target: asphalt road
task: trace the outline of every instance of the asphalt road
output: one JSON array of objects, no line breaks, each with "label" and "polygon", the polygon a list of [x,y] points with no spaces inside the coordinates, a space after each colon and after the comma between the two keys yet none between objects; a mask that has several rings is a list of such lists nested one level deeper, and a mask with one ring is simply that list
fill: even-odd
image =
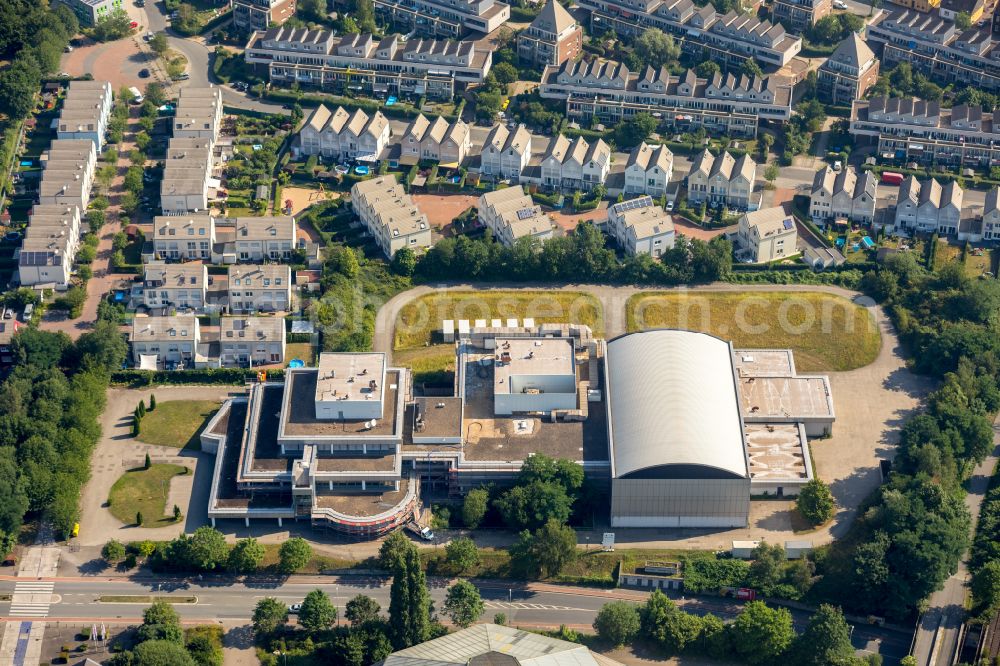
[{"label": "asphalt road", "polygon": [[[55,584],[48,621],[95,621],[120,622],[139,621],[145,603],[104,603],[99,598],[110,596],[155,595],[169,597],[196,597],[196,604],[178,603],[176,607],[183,620],[189,622],[249,620],[254,605],[263,597],[272,596],[290,604],[301,601],[308,592],[317,588],[325,589],[339,608],[357,594],[369,595],[387,609],[389,602],[389,583],[384,579],[355,577],[297,576],[287,580],[275,579],[241,582],[226,580],[112,578],[96,577],[50,578]],[[482,620],[489,621],[497,613],[504,613],[510,623],[530,627],[556,627],[562,624],[588,630],[601,606],[610,601],[623,599],[640,603],[648,596],[642,591],[597,589],[541,584],[508,584],[496,581],[475,581],[486,604]],[[851,634],[856,649],[882,653],[888,663],[895,663],[908,652],[911,637],[900,632],[858,624]],[[712,613],[724,619],[731,619],[739,613],[742,604],[719,598],[681,598],[674,599],[685,610],[698,614]],[[442,606],[448,581],[441,579],[428,579],[431,597],[437,609]],[[809,613],[792,609],[793,621],[799,632],[806,626]],[[7,576],[0,579],[0,594],[12,594],[16,579]],[[9,616],[10,602],[0,602],[0,611]],[[4,616],[0,621],[23,619]]]}]

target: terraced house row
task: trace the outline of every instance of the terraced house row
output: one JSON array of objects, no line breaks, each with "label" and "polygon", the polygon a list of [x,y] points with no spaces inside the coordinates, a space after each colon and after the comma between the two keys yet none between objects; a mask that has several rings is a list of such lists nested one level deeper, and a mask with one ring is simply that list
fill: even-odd
[{"label": "terraced house row", "polygon": [[655,69],[649,66],[643,73],[631,72],[625,64],[602,59],[587,61],[568,61],[559,66],[547,66],[543,73],[540,94],[543,98],[566,100],[566,116],[583,120],[596,116],[611,124],[643,112],[655,114],[677,131],[690,131],[700,127],[735,137],[755,137],[761,121],[786,121],[790,118],[793,95],[791,86],[778,84],[773,77],[754,77],[717,73],[710,79],[699,79],[691,69],[679,76],[672,76],[666,68]]},{"label": "terraced house row", "polygon": [[335,36],[333,31],[290,27],[286,26],[253,33],[246,46],[245,57],[247,64],[266,74],[272,83],[286,85],[297,84],[330,92],[380,97],[411,94],[436,99],[450,99],[467,84],[481,83],[492,66],[492,52],[473,41],[462,42],[413,38],[406,40],[395,34],[378,39],[369,34]]}]

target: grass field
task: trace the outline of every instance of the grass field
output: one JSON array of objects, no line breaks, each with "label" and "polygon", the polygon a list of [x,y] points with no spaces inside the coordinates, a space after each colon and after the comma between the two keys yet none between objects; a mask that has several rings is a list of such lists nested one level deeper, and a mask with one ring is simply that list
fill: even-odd
[{"label": "grass field", "polygon": [[732,342],[736,348],[790,348],[794,351],[796,367],[802,371],[841,371],[862,367],[872,362],[879,353],[881,338],[873,319],[865,309],[841,297],[815,292],[776,293],[772,292],[715,293],[681,294],[660,292],[633,296],[627,303],[627,324],[629,332],[657,328],[679,328],[707,332]]},{"label": "grass field", "polygon": [[314,365],[314,350],[312,344],[308,343],[288,343],[286,346],[286,367],[288,362],[294,359],[304,360],[306,367]]},{"label": "grass field", "polygon": [[170,482],[173,477],[185,473],[185,468],[179,465],[163,464],[152,464],[149,469],[138,468],[127,472],[115,482],[110,492],[109,499],[111,513],[124,524],[134,525],[137,512],[141,512],[144,519],[143,527],[162,527],[174,524],[173,514],[166,515],[167,510],[166,503],[170,488]]},{"label": "grass field", "polygon": [[442,321],[448,319],[456,320],[467,319],[471,322],[476,319],[534,318],[536,323],[574,323],[590,325],[597,337],[603,336],[603,315],[599,302],[591,296],[581,292],[511,290],[513,291],[451,291],[423,296],[405,305],[400,312],[395,325],[394,349],[401,350],[421,348],[429,344],[441,342],[440,334]]},{"label": "grass field", "polygon": [[[978,277],[984,273],[993,270],[993,250],[989,248],[970,248],[964,262],[965,274],[974,278]],[[939,271],[951,262],[961,262],[963,246],[958,244],[952,244],[939,239],[934,258],[934,270]]]},{"label": "grass field", "polygon": [[200,450],[200,432],[209,419],[219,409],[219,403],[214,401],[181,400],[158,403],[156,409],[146,414],[142,421],[140,433],[138,439],[145,443],[191,450]]},{"label": "grass field", "polygon": [[393,358],[394,363],[411,369],[415,385],[426,382],[437,383],[453,381],[455,368],[455,347],[451,344],[440,344],[424,348],[402,351],[394,353]]}]

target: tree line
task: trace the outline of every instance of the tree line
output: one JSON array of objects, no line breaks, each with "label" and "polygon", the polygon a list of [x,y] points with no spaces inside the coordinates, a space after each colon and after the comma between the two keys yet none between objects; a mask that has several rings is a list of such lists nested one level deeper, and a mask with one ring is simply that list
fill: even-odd
[{"label": "tree line", "polygon": [[[186,629],[182,627],[178,613],[167,601],[157,601],[143,611],[143,621],[134,634],[128,637],[130,647],[118,651],[105,663],[109,666],[222,666],[223,661],[222,638],[222,628],[217,626],[194,626]],[[119,649],[125,646],[120,638],[114,642]]]}]

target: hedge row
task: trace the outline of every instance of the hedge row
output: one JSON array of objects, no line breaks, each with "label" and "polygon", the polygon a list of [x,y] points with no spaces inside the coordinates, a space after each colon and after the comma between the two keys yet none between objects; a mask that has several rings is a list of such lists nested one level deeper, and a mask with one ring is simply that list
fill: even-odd
[{"label": "hedge row", "polygon": [[[230,385],[241,385],[257,378],[257,370],[253,369],[231,368],[210,368],[190,370],[158,371],[129,369],[112,373],[111,381],[113,384],[133,386],[203,384]],[[281,379],[284,375],[284,371],[280,369],[267,369],[268,379]]]},{"label": "hedge row", "polygon": [[[264,93],[265,99],[290,104],[298,104],[303,107],[315,107],[321,104],[329,106],[342,106],[348,110],[361,109],[367,112],[381,111],[385,116],[403,119],[413,119],[422,113],[418,108],[396,105],[390,107],[376,100],[366,99],[349,98],[319,93],[309,94],[296,94],[290,91],[279,89],[271,89]],[[456,119],[453,115],[422,112],[425,116],[433,119],[440,116],[450,121]]]}]

